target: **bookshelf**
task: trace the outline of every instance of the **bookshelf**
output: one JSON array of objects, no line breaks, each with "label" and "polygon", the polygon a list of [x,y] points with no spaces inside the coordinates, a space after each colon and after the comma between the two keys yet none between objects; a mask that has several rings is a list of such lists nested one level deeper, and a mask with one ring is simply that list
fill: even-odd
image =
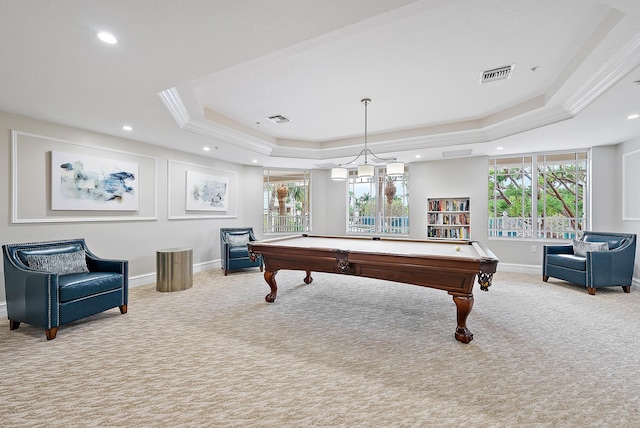
[{"label": "bookshelf", "polygon": [[470,240],[470,201],[468,197],[461,197],[457,198],[427,198],[427,237],[435,239],[445,239]]}]

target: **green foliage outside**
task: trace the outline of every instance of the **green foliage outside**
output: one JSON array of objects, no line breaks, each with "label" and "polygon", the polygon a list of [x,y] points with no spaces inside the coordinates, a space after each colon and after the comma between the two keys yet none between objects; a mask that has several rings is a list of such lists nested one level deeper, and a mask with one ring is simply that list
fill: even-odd
[{"label": "green foliage outside", "polygon": [[[549,163],[545,167],[541,165],[535,178],[537,183],[538,189],[536,196],[536,214],[538,218],[558,218],[581,219],[584,215],[584,200],[586,177],[586,162],[573,163],[557,164]],[[489,174],[489,207],[489,217],[500,217],[506,213],[507,217],[516,218],[532,218],[532,177],[530,168],[510,167],[495,168],[491,166]]]},{"label": "green foliage outside", "polygon": [[[403,200],[403,195],[398,193],[398,185],[401,185],[403,178],[406,186],[408,180],[406,176],[402,178],[385,177],[382,187],[383,199],[382,207],[384,211],[384,215],[390,217],[399,217],[408,215],[408,208],[406,204]],[[353,191],[349,191],[349,213],[351,217],[357,211],[361,217],[372,216],[376,215],[377,200],[376,196],[372,196],[370,192],[366,192],[359,197],[356,197]],[[405,200],[408,201],[408,193],[405,193]]]}]

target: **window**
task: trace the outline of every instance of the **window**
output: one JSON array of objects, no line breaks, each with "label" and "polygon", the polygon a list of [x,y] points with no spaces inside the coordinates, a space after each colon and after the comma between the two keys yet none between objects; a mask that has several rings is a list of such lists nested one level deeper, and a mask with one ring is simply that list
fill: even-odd
[{"label": "window", "polygon": [[395,234],[409,234],[409,206],[408,175],[405,167],[405,176],[396,177],[386,176],[386,167],[376,167],[374,177],[370,179],[357,178],[357,170],[349,170],[349,198],[348,233]]},{"label": "window", "polygon": [[588,154],[584,152],[533,154],[514,157],[495,158],[489,159],[489,237],[504,237],[550,239],[574,239],[587,223],[586,213]]},{"label": "window", "polygon": [[263,187],[264,211],[263,227],[265,233],[290,232],[303,232],[311,230],[310,207],[310,171],[290,170],[264,170]]}]

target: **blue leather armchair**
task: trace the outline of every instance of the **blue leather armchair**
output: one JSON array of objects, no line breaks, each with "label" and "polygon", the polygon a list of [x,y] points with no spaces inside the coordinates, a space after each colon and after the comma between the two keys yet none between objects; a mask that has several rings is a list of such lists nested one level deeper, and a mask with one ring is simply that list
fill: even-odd
[{"label": "blue leather armchair", "polygon": [[239,228],[220,228],[221,266],[225,276],[232,270],[255,267],[259,267],[263,272],[263,264],[261,255],[257,255],[255,260],[251,260],[248,251],[247,243],[251,241],[256,241],[252,227],[243,227]]},{"label": "blue leather armchair", "polygon": [[[631,234],[585,231],[580,241],[574,244],[548,246],[544,246],[543,261],[543,281],[547,282],[550,276],[587,287],[589,294],[594,295],[597,288],[616,286],[621,286],[624,291],[629,293],[633,275],[636,247],[636,234]],[[606,242],[609,250],[591,250],[586,248],[585,255],[575,254],[573,249]]]},{"label": "blue leather armchair", "polygon": [[55,338],[60,325],[113,308],[118,307],[123,315],[127,312],[128,294],[128,260],[108,260],[99,258],[90,252],[82,238],[68,240],[2,245],[3,255],[7,314],[11,330],[17,329],[22,322],[44,328],[47,340],[51,340]]}]

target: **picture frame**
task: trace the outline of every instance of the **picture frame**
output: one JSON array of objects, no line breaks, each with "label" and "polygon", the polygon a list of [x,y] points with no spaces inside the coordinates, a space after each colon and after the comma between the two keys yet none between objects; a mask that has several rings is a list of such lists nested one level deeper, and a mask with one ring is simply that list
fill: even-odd
[{"label": "picture frame", "polygon": [[114,211],[138,211],[139,175],[139,164],[122,160],[58,151],[51,151],[51,210]]},{"label": "picture frame", "polygon": [[[167,159],[167,218],[172,221],[200,219],[232,219],[238,217],[238,193],[239,183],[237,171],[218,167],[187,162],[171,159]],[[187,189],[193,189],[193,185],[202,185],[208,180],[226,184],[226,197],[213,206],[208,206],[202,201],[198,201],[192,195],[188,195]]]},{"label": "picture frame", "polygon": [[[149,155],[100,146],[93,141],[78,142],[65,140],[56,136],[36,134],[13,129],[11,133],[11,224],[71,223],[82,222],[103,222],[154,221],[158,220],[158,179],[157,158]],[[138,206],[134,209],[125,210],[95,209],[91,207],[82,210],[66,209],[52,209],[52,155],[55,151],[103,159],[128,162],[139,166],[136,178]]]},{"label": "picture frame", "polygon": [[210,175],[194,171],[186,171],[185,211],[211,211],[224,212],[228,211],[229,199],[229,181],[227,177]]}]

